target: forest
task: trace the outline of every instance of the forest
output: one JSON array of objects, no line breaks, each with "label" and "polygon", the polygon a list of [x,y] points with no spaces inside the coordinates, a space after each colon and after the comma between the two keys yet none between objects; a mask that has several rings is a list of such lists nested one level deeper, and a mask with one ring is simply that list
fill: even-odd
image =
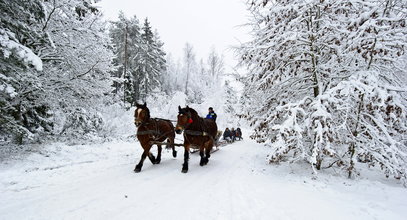
[{"label": "forest", "polygon": [[1,75],[0,88],[1,124],[0,133],[2,145],[13,144],[21,144],[61,140],[88,139],[97,136],[104,137],[115,134],[101,109],[113,109],[129,115],[128,110],[138,102],[170,99],[178,92],[186,95],[188,103],[202,103],[205,94],[221,87],[220,78],[224,72],[224,59],[214,48],[208,56],[197,61],[193,45],[185,42],[184,57],[176,59],[165,52],[158,31],[154,30],[147,18],[143,19],[135,17],[127,18],[122,12],[117,21],[108,22],[103,20],[102,14],[92,1],[86,0],[42,1],[8,1],[1,1],[1,44]]},{"label": "forest", "polygon": [[[407,122],[406,115],[407,49],[406,2],[402,0],[324,0],[292,1],[250,0],[245,2],[251,17],[247,24],[251,29],[251,40],[234,47],[239,64],[236,68],[244,69],[244,74],[227,73],[224,58],[215,48],[204,58],[197,57],[193,45],[186,41],[182,57],[173,57],[170,51],[164,51],[159,31],[153,27],[148,18],[130,17],[121,12],[116,20],[107,22],[93,0],[0,0],[0,125],[0,148],[6,158],[8,152],[18,152],[20,147],[58,142],[75,143],[87,143],[97,140],[101,142],[121,137],[128,127],[117,126],[125,120],[131,121],[132,111],[137,103],[154,103],[160,117],[176,117],[163,110],[171,108],[174,113],[178,105],[214,106],[225,117],[219,122],[222,130],[228,125],[247,125],[250,139],[264,145],[268,152],[263,158],[270,164],[307,162],[315,174],[325,169],[338,169],[349,178],[360,175],[359,166],[378,167],[385,176],[407,182]],[[239,91],[232,85],[241,85]]]},{"label": "forest", "polygon": [[[114,4],[123,10],[113,19],[107,19],[99,0],[0,0],[0,219],[278,219],[406,219],[407,196],[407,0],[248,0],[238,3],[233,0],[211,0],[137,1],[115,0]],[[175,30],[175,17],[199,28],[193,30],[204,37],[204,25],[213,28],[212,39],[221,38],[221,30],[227,29],[222,19],[231,19],[235,4],[243,4],[246,23],[238,24],[248,29],[247,39],[230,46],[228,51],[214,46],[204,54],[194,39],[186,39],[179,53],[166,47],[172,40],[166,37],[160,22],[166,20],[180,37],[193,29],[186,24]],[[239,140],[216,139],[227,129],[240,131]],[[129,14],[125,9],[131,6],[143,7],[150,15]],[[232,52],[235,56],[233,66],[227,56]],[[204,16],[204,24],[197,22],[198,15]],[[160,133],[159,123],[168,130]],[[205,118],[209,111],[212,118]],[[223,18],[215,18],[218,12]]]}]

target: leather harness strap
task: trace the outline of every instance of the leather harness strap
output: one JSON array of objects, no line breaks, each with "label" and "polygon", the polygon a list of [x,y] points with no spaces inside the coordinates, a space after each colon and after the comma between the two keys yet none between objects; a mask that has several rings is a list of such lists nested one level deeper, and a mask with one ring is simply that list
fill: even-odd
[{"label": "leather harness strap", "polygon": [[[158,121],[162,119],[150,118],[154,121],[155,129],[155,130],[137,131],[137,134],[135,135],[157,135],[158,137],[153,136],[154,140],[156,140],[160,139],[160,138],[165,136],[171,132],[173,131],[170,131],[163,134],[160,133],[159,128],[157,122]],[[151,124],[152,123],[143,122],[140,126]],[[164,118],[164,121],[168,121],[170,120],[165,120]]]},{"label": "leather harness strap", "polygon": [[201,136],[212,136],[208,133],[203,131],[204,132],[200,131],[186,130],[183,132],[188,135]]}]

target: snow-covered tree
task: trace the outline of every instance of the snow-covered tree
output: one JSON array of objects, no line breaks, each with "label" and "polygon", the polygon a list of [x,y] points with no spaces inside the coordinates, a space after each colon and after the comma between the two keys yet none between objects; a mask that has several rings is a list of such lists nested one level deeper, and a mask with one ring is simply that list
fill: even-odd
[{"label": "snow-covered tree", "polygon": [[115,81],[113,85],[115,94],[120,95],[118,91],[121,91],[121,96],[125,103],[133,103],[140,98],[140,78],[137,72],[141,55],[141,46],[142,42],[141,33],[139,22],[136,15],[129,19],[120,11],[118,21],[113,21],[109,32],[113,46],[115,56],[114,63],[117,69],[111,74],[115,77]]},{"label": "snow-covered tree", "polygon": [[101,19],[101,14],[89,2],[80,0],[65,0],[61,1],[51,1],[44,4],[47,10],[47,21],[44,25],[43,29],[52,41],[52,45],[42,51],[41,58],[45,62],[43,74],[41,76],[43,79],[43,87],[47,92],[46,96],[52,107],[56,124],[61,127],[55,128],[61,133],[84,134],[93,129],[97,129],[102,120],[97,115],[101,105],[103,105],[105,97],[109,93],[111,80],[109,72],[113,70],[112,61],[113,54],[109,48],[110,41],[108,36],[106,35],[105,24]]},{"label": "snow-covered tree", "polygon": [[135,16],[130,20],[125,17],[123,13],[119,13],[119,21],[112,22],[112,26],[110,30],[110,34],[113,43],[116,56],[115,63],[118,69],[113,74],[116,78],[114,85],[116,95],[123,85],[122,92],[125,102],[133,105],[141,99],[145,100],[147,96],[155,89],[159,88],[161,84],[160,75],[164,72],[166,67],[165,62],[165,53],[163,50],[163,44],[160,39],[157,31],[153,32],[148,19],[146,19],[141,29],[138,19]]},{"label": "snow-covered tree", "polygon": [[44,130],[48,131],[52,125],[49,119],[48,107],[42,99],[44,98],[41,89],[41,83],[38,76],[43,69],[43,64],[39,56],[42,48],[50,44],[46,35],[42,32],[41,27],[45,19],[45,10],[41,1],[22,1],[8,0],[6,1],[0,0],[0,8],[2,12],[0,15],[0,125],[0,136],[14,137],[16,142],[21,143],[23,136],[30,135],[37,130]]},{"label": "snow-covered tree", "polygon": [[1,1],[0,5],[2,9],[0,34],[1,40],[1,93],[2,117],[1,135],[17,137],[17,142],[21,143],[24,137],[29,137],[33,139],[44,139],[46,134],[64,133],[81,136],[97,129],[101,122],[98,112],[99,107],[104,101],[109,90],[110,78],[108,73],[112,70],[111,59],[113,55],[108,48],[109,42],[104,29],[105,25],[101,20],[100,13],[90,0],[63,0],[59,1]]},{"label": "snow-covered tree", "polygon": [[210,81],[210,84],[214,85],[219,82],[220,77],[224,72],[224,61],[223,56],[219,55],[216,51],[214,47],[212,47],[207,61],[209,74],[208,81]]},{"label": "snow-covered tree", "polygon": [[142,53],[138,69],[139,77],[141,77],[140,84],[140,91],[143,95],[143,99],[146,100],[147,95],[149,95],[153,90],[153,89],[161,87],[160,75],[165,71],[165,53],[162,48],[163,44],[160,39],[157,30],[153,35],[152,29],[149,22],[146,17],[144,24],[142,28],[143,32],[141,36],[143,40],[142,49]]},{"label": "snow-covered tree", "polygon": [[185,79],[185,93],[188,97],[189,91],[188,92],[189,89],[190,79],[194,79],[190,76],[195,72],[196,68],[196,65],[195,54],[193,50],[193,46],[189,43],[186,43],[184,49],[184,71],[186,76]]},{"label": "snow-covered tree", "polygon": [[248,97],[245,116],[256,129],[252,137],[271,146],[272,150],[268,157],[270,162],[308,160],[315,171],[324,167],[341,166],[346,170],[350,177],[355,170],[355,162],[365,162],[371,165],[379,164],[386,174],[406,179],[406,152],[404,136],[406,127],[405,103],[397,91],[405,91],[399,88],[403,83],[395,77],[406,71],[400,68],[407,43],[405,22],[406,6],[402,1],[382,1],[378,0],[362,1],[357,0],[337,1],[281,1],[254,0],[248,2],[253,16],[253,27],[254,39],[241,47],[242,63],[248,66],[250,74],[245,79],[245,92],[243,96]]},{"label": "snow-covered tree", "polygon": [[237,92],[231,87],[230,82],[229,80],[226,80],[224,86],[223,85],[225,95],[224,100],[225,105],[224,106],[224,112],[227,113],[232,116],[236,116],[236,110],[238,102],[238,97],[239,99]]}]

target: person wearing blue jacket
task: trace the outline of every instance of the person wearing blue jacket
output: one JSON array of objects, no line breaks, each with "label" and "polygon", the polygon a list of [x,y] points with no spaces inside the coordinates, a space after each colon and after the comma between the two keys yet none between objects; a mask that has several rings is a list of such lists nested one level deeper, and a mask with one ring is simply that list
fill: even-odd
[{"label": "person wearing blue jacket", "polygon": [[211,119],[215,121],[216,122],[217,115],[214,111],[212,107],[209,107],[208,112],[209,110],[209,112],[206,117],[207,119]]}]

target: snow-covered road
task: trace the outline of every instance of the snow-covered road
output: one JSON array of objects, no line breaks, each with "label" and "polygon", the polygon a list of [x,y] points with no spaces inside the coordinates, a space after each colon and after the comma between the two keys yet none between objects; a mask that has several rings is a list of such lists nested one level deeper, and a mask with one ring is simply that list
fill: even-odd
[{"label": "snow-covered road", "polygon": [[134,174],[133,169],[141,154],[141,148],[138,143],[124,142],[107,143],[100,145],[67,146],[55,144],[38,153],[34,153],[22,159],[0,163],[0,219],[190,219],[349,219],[404,219],[407,215],[407,190],[391,181],[386,182],[374,180],[348,180],[341,177],[322,175],[314,180],[307,169],[300,169],[287,166],[270,166],[265,163],[266,148],[247,139],[224,147],[213,154],[207,166],[199,167],[199,154],[191,154],[189,173],[181,173],[183,149],[178,147],[178,158],[172,158],[170,151],[164,150],[161,164],[153,165],[146,159],[142,172]]}]

